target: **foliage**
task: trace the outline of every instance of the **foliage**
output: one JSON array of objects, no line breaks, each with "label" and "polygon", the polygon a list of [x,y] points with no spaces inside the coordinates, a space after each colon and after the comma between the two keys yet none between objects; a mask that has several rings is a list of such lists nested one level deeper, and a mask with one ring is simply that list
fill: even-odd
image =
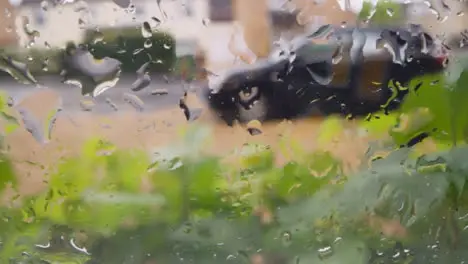
[{"label": "foliage", "polygon": [[364,1],[362,8],[358,16],[360,20],[365,21],[369,21],[369,23],[383,25],[387,25],[391,24],[402,23],[404,19],[404,11],[401,5],[392,1],[384,0],[383,1],[379,0],[375,5],[368,1]]},{"label": "foliage", "polygon": [[86,32],[84,43],[88,44],[91,52],[96,58],[109,57],[114,58],[122,62],[122,71],[133,72],[149,61],[153,62],[148,70],[159,72],[166,72],[172,70],[176,59],[175,52],[175,39],[167,33],[163,32],[154,32],[150,38],[143,38],[140,28],[113,28],[105,29],[105,28],[98,31],[90,30]]},{"label": "foliage", "polygon": [[[91,30],[86,33],[84,43],[89,45],[89,49],[96,59],[100,59],[104,57],[112,57],[122,62],[122,70],[125,72],[134,72],[145,63],[149,61],[152,62],[148,70],[155,72],[165,72],[172,71],[176,63],[175,52],[175,41],[169,34],[162,32],[153,33],[152,37],[148,39],[143,38],[138,30],[134,28],[126,29],[102,29],[98,32]],[[25,50],[7,49],[0,52],[2,55],[9,56],[15,60],[26,64],[29,70],[34,76],[43,75],[59,74],[63,68],[63,61],[64,49],[42,49],[34,48]],[[9,74],[1,71],[0,76]]]},{"label": "foliage", "polygon": [[[62,69],[62,57],[63,51],[59,49],[39,49],[35,48],[33,49],[23,50],[11,49],[3,50],[2,54],[10,57],[15,60],[26,64],[31,73],[36,76],[39,75],[58,74]],[[8,73],[1,71],[0,75],[8,75]]]},{"label": "foliage", "polygon": [[[430,255],[426,245],[437,245],[436,258],[429,263],[455,263],[455,259],[465,257],[462,249],[466,239],[461,229],[466,225],[463,215],[468,209],[465,205],[468,167],[464,160],[468,147],[461,147],[435,154],[409,158],[412,149],[404,148],[394,151],[386,158],[374,161],[370,168],[349,177],[343,175],[340,162],[327,152],[321,151],[310,154],[300,161],[292,161],[281,167],[275,166],[273,151],[265,146],[247,145],[238,153],[233,154],[238,162],[226,164],[222,159],[201,154],[202,143],[193,145],[193,140],[207,135],[204,131],[193,127],[186,134],[185,144],[174,148],[182,151],[171,156],[161,150],[156,156],[139,151],[123,151],[102,140],[94,139],[84,146],[82,155],[59,164],[48,181],[48,188],[38,196],[21,197],[21,207],[2,208],[2,224],[0,229],[2,262],[13,259],[15,263],[37,263],[41,260],[53,263],[182,263],[186,260],[195,263],[246,263],[251,258],[271,258],[308,263],[347,263],[348,258],[357,263],[377,263],[375,258],[386,261],[394,261],[395,240],[403,244],[405,252],[397,263],[421,263]],[[397,220],[397,227],[392,227],[392,220]],[[383,257],[375,251],[386,252]],[[392,228],[404,231],[385,231]],[[388,237],[384,240],[381,231]]]}]

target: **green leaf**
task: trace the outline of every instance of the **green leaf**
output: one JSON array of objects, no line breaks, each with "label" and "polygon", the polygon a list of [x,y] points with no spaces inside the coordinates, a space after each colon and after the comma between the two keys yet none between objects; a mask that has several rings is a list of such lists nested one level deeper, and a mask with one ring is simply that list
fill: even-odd
[{"label": "green leaf", "polygon": [[17,178],[14,171],[13,165],[7,156],[1,153],[0,158],[0,195],[2,195],[6,187],[11,184],[15,188],[17,183]]},{"label": "green leaf", "polygon": [[338,137],[342,133],[344,129],[342,123],[342,119],[341,119],[337,117],[329,117],[324,120],[320,126],[319,130],[318,139],[318,143],[323,146],[330,143]]}]

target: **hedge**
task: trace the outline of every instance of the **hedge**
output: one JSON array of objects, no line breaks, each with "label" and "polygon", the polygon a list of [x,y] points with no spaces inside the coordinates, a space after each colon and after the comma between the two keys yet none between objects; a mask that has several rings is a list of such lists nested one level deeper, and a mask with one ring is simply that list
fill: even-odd
[{"label": "hedge", "polygon": [[[161,32],[157,32],[153,33],[152,37],[146,39],[142,36],[139,28],[114,28],[102,29],[98,32],[92,30],[86,32],[84,41],[88,46],[90,51],[97,59],[105,57],[112,57],[122,62],[122,72],[134,72],[142,65],[150,60],[154,62],[148,68],[153,72],[167,72],[172,70],[176,59],[175,50],[175,39],[167,33]],[[100,39],[103,35],[103,40],[95,43],[96,33]]]},{"label": "hedge", "polygon": [[[134,72],[151,58],[153,62],[148,69],[152,72],[168,72],[173,70],[176,61],[175,48],[175,39],[167,33],[161,32],[154,33],[152,37],[148,39],[143,38],[138,28],[112,28],[110,29],[103,29],[98,34],[94,30],[90,30],[85,33],[83,44],[87,45],[91,53],[98,59],[105,57],[112,57],[122,62],[122,72]],[[41,75],[58,74],[62,69],[62,62],[64,49],[39,49],[34,49],[23,50],[15,49],[6,49],[1,53],[6,57],[10,56],[15,60],[26,64],[31,72],[34,76]],[[94,43],[97,34],[102,37],[102,41]],[[0,76],[8,76],[8,73],[0,71]],[[152,43],[151,47],[144,48],[145,43]],[[43,63],[47,61],[47,68]]]}]

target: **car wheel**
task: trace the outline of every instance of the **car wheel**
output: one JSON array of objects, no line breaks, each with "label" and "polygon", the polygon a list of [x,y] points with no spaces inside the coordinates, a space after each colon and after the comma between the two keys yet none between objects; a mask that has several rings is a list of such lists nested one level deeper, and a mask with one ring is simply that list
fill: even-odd
[{"label": "car wheel", "polygon": [[268,114],[268,99],[262,91],[258,86],[249,86],[239,91],[238,96],[238,118],[239,122],[244,123],[254,120],[257,120],[261,122],[267,120]]}]

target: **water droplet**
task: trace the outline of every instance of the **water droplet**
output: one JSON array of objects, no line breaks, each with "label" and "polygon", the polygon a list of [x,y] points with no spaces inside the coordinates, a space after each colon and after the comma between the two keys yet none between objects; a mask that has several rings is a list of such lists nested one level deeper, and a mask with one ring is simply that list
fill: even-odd
[{"label": "water droplet", "polygon": [[118,111],[118,107],[117,106],[110,98],[106,98],[105,101],[114,111]]},{"label": "water droplet", "polygon": [[147,87],[151,82],[151,77],[150,77],[148,72],[147,69],[150,63],[151,62],[148,62],[144,64],[137,70],[136,75],[137,73],[137,79],[132,85],[131,89],[134,91],[139,91]]},{"label": "water droplet", "polygon": [[394,15],[394,10],[392,8],[388,8],[387,7],[386,12],[389,17],[393,17]]},{"label": "water droplet", "polygon": [[228,261],[232,261],[236,259],[236,256],[232,254],[231,254],[227,256],[226,259]]},{"label": "water droplet", "polygon": [[0,55],[0,70],[1,70],[7,73],[20,83],[25,84],[37,84],[37,80],[32,75],[27,65],[24,63],[19,62],[14,60],[10,57],[5,57],[4,55]]},{"label": "water droplet", "polygon": [[319,258],[323,260],[328,258],[332,256],[333,254],[333,250],[331,246],[325,246],[327,247],[323,247],[319,249],[318,248],[318,252]]},{"label": "water droplet", "polygon": [[262,134],[261,126],[261,122],[257,120],[253,120],[247,123],[247,131],[253,136],[257,135]]},{"label": "water droplet", "polygon": [[86,27],[86,23],[84,19],[80,18],[78,20],[78,24],[80,28],[85,28]]},{"label": "water droplet", "polygon": [[464,16],[464,12],[462,11],[460,11],[455,14],[458,16]]},{"label": "water droplet", "polygon": [[129,7],[131,3],[131,1],[129,0],[113,0],[114,3],[120,7],[125,9]]},{"label": "water droplet", "polygon": [[59,113],[63,110],[62,105],[62,101],[61,99],[59,103],[57,106],[49,115],[47,119],[47,124],[48,122],[47,128],[47,132],[46,130],[48,140],[51,140],[52,136],[52,131],[55,127],[57,118],[58,118]]},{"label": "water droplet", "polygon": [[209,26],[207,25],[211,23],[210,19],[206,18],[205,18],[203,19],[202,20],[202,24],[205,26]]},{"label": "water droplet", "polygon": [[103,41],[104,39],[104,34],[102,32],[98,31],[94,31],[93,34],[92,39],[92,43],[95,44]]},{"label": "water droplet", "polygon": [[190,223],[188,223],[184,225],[183,228],[183,232],[187,234],[192,232],[193,228],[192,224]]},{"label": "water droplet", "polygon": [[23,16],[22,19],[22,26],[23,30],[26,35],[28,39],[28,43],[27,46],[28,48],[34,46],[36,39],[41,36],[40,35],[39,31],[30,29],[30,22],[28,17],[27,16]]},{"label": "water droplet", "polygon": [[152,36],[152,31],[151,27],[149,23],[145,21],[142,26],[141,29],[141,33],[144,38],[151,38]]},{"label": "water droplet", "polygon": [[5,16],[7,17],[11,17],[12,13],[11,12],[8,8],[5,8],[4,11]]},{"label": "water droplet", "polygon": [[152,39],[148,38],[150,39],[146,39],[144,43],[144,48],[147,49],[151,48],[153,46],[153,42]]},{"label": "water droplet", "polygon": [[15,104],[15,99],[13,97],[9,96],[8,99],[7,103],[8,107],[13,107]]},{"label": "water droplet", "polygon": [[159,10],[164,17],[165,18],[167,18],[167,14],[166,13],[162,8],[161,4],[161,0],[157,0],[157,3]]},{"label": "water droplet", "polygon": [[86,112],[92,111],[95,105],[95,104],[92,100],[86,99],[84,99],[80,101],[80,106],[83,112],[84,111],[88,111]]},{"label": "water droplet", "polygon": [[49,4],[47,0],[43,0],[45,1],[42,1],[40,5],[43,11],[48,11]]},{"label": "water droplet", "polygon": [[156,96],[166,95],[168,94],[168,90],[163,88],[159,88],[161,89],[155,89],[151,91],[151,95],[158,95]]},{"label": "water droplet", "polygon": [[195,109],[191,110],[186,103],[187,95],[187,93],[185,93],[183,97],[180,99],[179,104],[179,108],[182,110],[187,121],[193,121],[197,119],[201,115],[202,109]]},{"label": "water droplet", "polygon": [[136,10],[136,6],[134,4],[130,4],[125,10],[125,12],[127,12],[129,14],[135,14]]},{"label": "water droplet", "polygon": [[151,21],[153,25],[153,27],[157,27],[160,26],[161,22],[161,20],[156,17],[152,17],[151,20]]},{"label": "water droplet", "polygon": [[331,74],[328,76],[322,76],[313,72],[309,67],[306,67],[306,69],[309,73],[313,80],[315,82],[321,85],[326,85],[330,84],[333,79],[333,74]]},{"label": "water droplet", "polygon": [[406,49],[408,44],[406,42],[403,46],[397,42],[397,39],[393,37],[392,32],[389,30],[384,30],[381,35],[381,38],[377,40],[377,48],[383,48],[385,49],[391,54],[393,63],[398,64],[403,64],[402,50]]},{"label": "water droplet", "polygon": [[136,49],[133,51],[133,55],[136,55],[140,53],[145,49],[143,48],[138,48],[140,49]]},{"label": "water droplet", "polygon": [[128,93],[124,93],[123,98],[124,101],[129,104],[133,107],[139,112],[143,112],[144,110],[144,102],[137,96],[133,94]]},{"label": "water droplet", "polygon": [[364,59],[363,52],[363,48],[366,42],[366,35],[359,29],[354,29],[352,33],[352,45],[350,50],[350,54],[351,60],[353,64],[358,64]]},{"label": "water droplet", "polygon": [[74,249],[80,253],[83,253],[87,255],[92,255],[87,251],[86,247],[80,247],[76,244],[75,239],[71,238],[69,242],[73,249]]},{"label": "water droplet", "polygon": [[48,71],[49,61],[49,60],[47,57],[42,63],[42,70],[46,72]]},{"label": "water droplet", "polygon": [[286,246],[286,247],[291,245],[292,241],[292,236],[291,232],[287,231],[285,231],[284,233],[283,231],[282,237],[282,241],[284,246]]},{"label": "water droplet", "polygon": [[91,95],[95,97],[101,94],[107,90],[115,86],[120,77],[121,69],[120,70],[121,63],[115,59],[106,57],[99,60],[96,60],[90,52],[83,46],[75,47],[73,44],[66,47],[66,53],[64,59],[64,69],[62,74],[64,83],[75,84],[81,88],[83,95]]},{"label": "water droplet", "polygon": [[21,118],[26,130],[27,131],[32,135],[34,139],[40,143],[46,143],[45,137],[44,136],[44,132],[40,123],[28,110],[21,108],[18,111],[21,117]]},{"label": "water droplet", "polygon": [[164,48],[168,50],[171,49],[171,45],[165,43],[163,46]]}]

